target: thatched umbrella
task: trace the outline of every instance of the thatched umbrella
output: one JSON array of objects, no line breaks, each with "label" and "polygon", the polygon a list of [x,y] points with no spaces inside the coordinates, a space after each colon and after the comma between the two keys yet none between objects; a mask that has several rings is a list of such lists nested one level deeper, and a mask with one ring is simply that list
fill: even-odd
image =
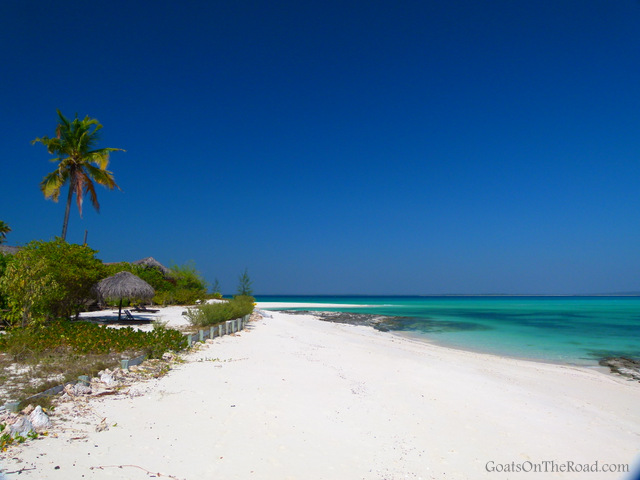
[{"label": "thatched umbrella", "polygon": [[132,262],[132,264],[136,265],[140,265],[159,269],[163,274],[163,275],[167,276],[171,273],[170,269],[166,267],[152,257],[146,257],[146,258]]},{"label": "thatched umbrella", "polygon": [[118,320],[120,320],[122,303],[123,298],[137,298],[144,299],[153,297],[155,293],[153,287],[143,280],[130,272],[123,271],[104,279],[94,286],[95,291],[101,299],[120,299]]}]

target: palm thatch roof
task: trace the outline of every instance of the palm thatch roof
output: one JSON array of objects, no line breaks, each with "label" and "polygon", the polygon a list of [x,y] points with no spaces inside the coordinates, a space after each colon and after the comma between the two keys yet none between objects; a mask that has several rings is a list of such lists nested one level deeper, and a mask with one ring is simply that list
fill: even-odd
[{"label": "palm thatch roof", "polygon": [[111,299],[134,298],[144,299],[153,297],[155,293],[153,287],[143,280],[130,272],[123,271],[104,279],[94,286],[95,291],[101,299]]},{"label": "palm thatch roof", "polygon": [[132,264],[137,265],[141,265],[149,267],[157,268],[166,276],[170,275],[171,272],[169,268],[166,267],[152,257],[146,257],[146,258],[132,262]]},{"label": "palm thatch roof", "polygon": [[21,247],[10,246],[6,245],[0,245],[0,253],[5,254],[10,254],[12,255],[17,254]]}]

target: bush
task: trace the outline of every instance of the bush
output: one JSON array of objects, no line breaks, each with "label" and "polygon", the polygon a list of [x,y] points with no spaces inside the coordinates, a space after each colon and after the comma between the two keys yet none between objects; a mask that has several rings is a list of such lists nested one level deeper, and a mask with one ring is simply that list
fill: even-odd
[{"label": "bush", "polygon": [[202,290],[174,289],[174,290],[158,292],[156,294],[152,299],[153,303],[164,306],[169,305],[191,305],[195,304],[197,300],[202,300],[207,297],[206,292]]},{"label": "bush", "polygon": [[94,256],[97,252],[84,245],[70,244],[60,239],[48,242],[32,241],[13,256],[8,257],[4,276],[0,280],[0,293],[6,297],[6,302],[10,311],[6,316],[11,323],[25,326],[33,322],[41,322],[59,318],[66,318],[81,311],[86,300],[92,297],[91,289],[104,275],[104,264]]},{"label": "bush", "polygon": [[206,304],[195,308],[189,309],[186,315],[192,325],[199,327],[204,327],[213,325],[230,320],[242,317],[253,312],[255,299],[250,296],[237,296],[232,299],[224,302]]},{"label": "bush", "polygon": [[170,268],[171,272],[171,276],[175,281],[176,288],[179,289],[202,291],[206,292],[207,284],[195,267],[194,261],[190,261],[181,266],[174,265]]}]

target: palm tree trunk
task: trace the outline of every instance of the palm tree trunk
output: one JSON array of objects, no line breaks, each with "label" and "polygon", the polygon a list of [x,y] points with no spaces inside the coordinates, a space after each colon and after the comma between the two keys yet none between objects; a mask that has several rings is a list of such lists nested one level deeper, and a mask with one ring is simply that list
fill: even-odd
[{"label": "palm tree trunk", "polygon": [[69,190],[66,207],[61,238],[64,242],[66,239],[67,228],[69,217],[71,204],[72,200],[73,190],[73,186],[72,175],[69,184]]}]

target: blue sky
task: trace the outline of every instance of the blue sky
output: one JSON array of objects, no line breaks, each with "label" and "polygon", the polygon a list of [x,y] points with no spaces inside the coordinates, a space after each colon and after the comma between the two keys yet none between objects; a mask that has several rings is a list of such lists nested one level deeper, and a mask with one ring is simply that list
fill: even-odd
[{"label": "blue sky", "polygon": [[634,0],[538,1],[267,1],[203,2],[156,1],[62,2],[7,0],[0,5],[0,77],[2,164],[0,218],[12,227],[7,244],[16,245],[60,235],[65,203],[45,202],[38,183],[54,167],[43,145],[30,145],[32,138],[54,134],[57,107],[66,115],[94,116],[104,125],[101,146],[127,149],[112,155],[110,167],[122,191],[99,190],[100,215],[86,203],[82,219],[72,210],[67,240],[81,244],[86,228],[90,245],[104,261],[134,260],[151,255],[167,265],[193,260],[210,283],[217,278],[225,292],[234,293],[239,274],[247,267],[257,294],[599,293],[640,290],[640,3]]}]

